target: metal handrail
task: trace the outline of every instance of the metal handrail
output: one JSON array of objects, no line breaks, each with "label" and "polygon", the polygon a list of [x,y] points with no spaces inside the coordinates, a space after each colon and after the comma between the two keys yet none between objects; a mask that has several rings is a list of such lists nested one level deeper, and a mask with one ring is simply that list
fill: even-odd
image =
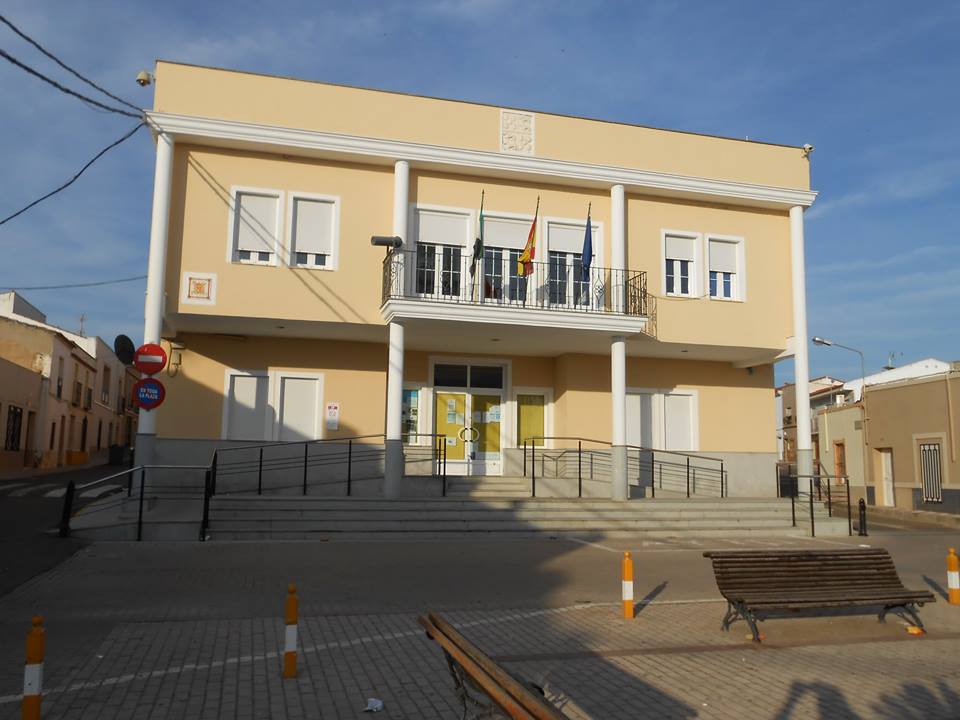
[{"label": "metal handrail", "polygon": [[488,247],[484,258],[475,263],[472,255],[463,246],[423,244],[411,250],[394,250],[387,253],[383,261],[381,303],[385,303],[394,298],[419,300],[428,302],[511,308],[533,308],[552,311],[646,317],[648,310],[647,273],[639,270],[591,266],[586,269],[553,260],[530,262],[527,274],[517,275],[515,261],[509,259],[510,250]]},{"label": "metal handrail", "polygon": [[[683,451],[661,450],[628,444],[624,446],[628,452],[634,450],[638,452],[639,470],[645,466],[639,458],[640,453],[649,453],[651,457],[649,465],[652,474],[659,465],[661,486],[662,487],[663,466],[683,468],[686,482],[686,493],[688,497],[696,492],[697,474],[699,470],[701,481],[719,482],[720,498],[728,496],[728,485],[724,459],[700,455]],[[592,443],[610,448],[614,447],[610,441],[606,441],[576,436],[530,436],[524,439],[523,448],[524,456],[524,476],[527,477],[527,462],[528,442],[531,449],[531,494],[536,496],[536,465],[537,441],[541,441],[541,467],[546,457],[554,462],[554,471],[557,463],[566,453],[577,453],[578,496],[582,497],[582,468],[583,442]],[[546,441],[577,441],[577,447],[546,449]],[[717,463],[718,467],[714,468],[691,465],[691,459]],[[685,459],[683,463],[662,460],[663,454],[675,455]],[[651,478],[651,496],[655,497],[655,484]],[[591,469],[590,476],[593,480],[593,455],[591,454]],[[719,477],[704,477],[705,474],[719,474]],[[597,450],[587,450],[587,453],[593,453]]]},{"label": "metal handrail", "polygon": [[[140,470],[141,478],[138,501],[137,540],[142,540],[143,508],[145,498],[146,470],[170,469],[183,470],[204,470],[209,474],[210,470],[209,466],[201,465],[139,465],[78,486],[73,481],[69,482],[64,496],[58,533],[60,537],[68,537],[71,531],[70,521],[73,516],[73,504],[77,492],[109,481],[124,476],[129,476],[127,487],[127,499],[132,496],[133,474]],[[114,502],[108,507],[113,507],[120,503]],[[99,510],[107,508],[102,506]]]}]

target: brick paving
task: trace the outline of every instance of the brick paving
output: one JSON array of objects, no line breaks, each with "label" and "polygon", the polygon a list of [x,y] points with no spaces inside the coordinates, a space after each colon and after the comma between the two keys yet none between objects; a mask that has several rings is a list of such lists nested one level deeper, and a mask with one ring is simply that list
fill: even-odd
[{"label": "brick paving", "polygon": [[[470,638],[512,671],[545,687],[547,697],[572,718],[957,718],[960,699],[960,633],[937,628],[924,638],[909,637],[900,621],[880,625],[870,616],[772,620],[765,623],[769,644],[758,648],[749,642],[742,622],[727,634],[718,630],[723,603],[653,603],[631,621],[621,620],[615,605],[508,611],[450,611],[445,615]],[[385,701],[384,718],[455,718],[461,714],[441,652],[419,629],[412,614],[301,617],[298,678],[281,680],[282,620],[273,618],[118,623],[69,678],[47,688],[43,717],[87,719],[224,718],[359,718],[368,696]],[[16,703],[4,696],[4,712],[16,718]]]},{"label": "brick paving", "polygon": [[[360,718],[368,696],[384,700],[383,718],[458,718],[462,715],[443,655],[415,623],[418,612],[437,607],[464,634],[511,671],[543,686],[548,696],[569,718],[766,718],[788,720],[804,718],[910,720],[960,717],[960,610],[940,601],[921,610],[930,634],[919,638],[909,635],[899,618],[880,625],[872,615],[837,614],[819,617],[770,619],[760,626],[767,639],[760,648],[749,641],[749,629],[740,621],[726,634],[719,627],[725,606],[712,585],[704,563],[696,550],[663,553],[637,563],[647,600],[632,621],[622,620],[613,597],[575,604],[530,601],[513,607],[504,604],[502,591],[441,596],[425,586],[420,597],[392,597],[388,582],[370,596],[358,595],[330,570],[301,585],[300,671],[296,680],[281,679],[282,620],[277,578],[289,569],[270,564],[272,549],[249,545],[202,551],[191,545],[143,546],[95,545],[0,600],[0,718],[18,718],[23,636],[31,607],[47,607],[49,621],[43,718],[148,720],[174,718]],[[583,547],[583,568],[561,553],[537,558],[540,583],[568,571],[573,586],[589,565],[609,562],[615,571],[617,554]],[[281,548],[291,563],[316,562],[321,553],[364,554],[370,548],[301,546]],[[532,550],[525,544],[471,547],[470,552],[516,557]],[[405,578],[426,558],[401,546],[411,556]],[[110,597],[111,582],[129,585],[128,592]],[[561,597],[589,595],[580,586]]]}]

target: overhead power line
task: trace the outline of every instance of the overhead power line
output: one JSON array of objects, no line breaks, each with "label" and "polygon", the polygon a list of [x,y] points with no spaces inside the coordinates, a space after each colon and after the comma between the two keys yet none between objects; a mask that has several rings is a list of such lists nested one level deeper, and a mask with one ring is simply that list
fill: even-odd
[{"label": "overhead power line", "polygon": [[79,170],[70,180],[43,196],[35,200],[16,212],[0,220],[0,226],[13,219],[35,206],[70,186],[92,165],[101,157],[110,150],[123,142],[136,133],[140,128],[145,126],[145,122],[140,122],[124,135],[100,151]]},{"label": "overhead power line", "polygon": [[81,288],[100,286],[130,282],[145,279],[147,275],[139,275],[130,277],[111,280],[83,283],[64,284],[60,285],[40,286],[5,287],[4,291],[23,291],[46,290],[58,289]]},{"label": "overhead power line", "polygon": [[54,80],[41,73],[18,60],[4,50],[0,49],[0,56],[30,74],[46,82],[62,92],[75,97],[84,102],[107,111],[138,119],[142,117],[142,110],[134,113],[107,105],[75,91],[65,87]]},{"label": "overhead power line", "polygon": [[13,32],[32,45],[38,50],[62,68],[66,70],[82,81],[105,95],[127,107],[139,113],[142,109],[135,105],[111,93],[93,82],[66,64],[17,27],[9,20],[0,13],[0,21],[9,27]]}]

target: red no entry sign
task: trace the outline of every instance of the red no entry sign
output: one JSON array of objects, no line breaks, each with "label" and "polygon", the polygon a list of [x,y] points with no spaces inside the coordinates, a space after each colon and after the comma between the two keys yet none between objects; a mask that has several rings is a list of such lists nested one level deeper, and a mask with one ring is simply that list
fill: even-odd
[{"label": "red no entry sign", "polygon": [[146,343],[136,350],[134,357],[134,366],[143,373],[148,375],[152,375],[158,373],[165,367],[167,360],[167,355],[164,349],[159,344],[151,343]]},{"label": "red no entry sign", "polygon": [[163,401],[165,397],[165,391],[164,387],[160,381],[154,378],[143,378],[134,385],[133,392],[133,401],[137,406],[146,410],[152,410],[159,406]]}]

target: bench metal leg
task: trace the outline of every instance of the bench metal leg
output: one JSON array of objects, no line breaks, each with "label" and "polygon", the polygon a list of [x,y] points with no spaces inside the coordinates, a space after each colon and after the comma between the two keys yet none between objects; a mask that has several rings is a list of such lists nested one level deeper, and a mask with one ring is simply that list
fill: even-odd
[{"label": "bench metal leg", "polygon": [[755,614],[748,609],[743,603],[735,603],[728,601],[728,608],[726,613],[722,622],[722,630],[728,631],[732,623],[736,621],[737,617],[742,617],[747,623],[751,630],[755,642],[761,642],[760,635],[757,624],[758,619]]},{"label": "bench metal leg", "polygon": [[885,624],[885,618],[887,613],[892,610],[901,610],[906,614],[913,624],[923,630],[925,630],[924,626],[916,610],[916,604],[912,603],[900,605],[889,605],[885,606],[878,616],[878,621]]},{"label": "bench metal leg", "polygon": [[736,619],[737,613],[732,603],[728,602],[727,610],[722,621],[722,631],[728,631],[730,626]]}]

